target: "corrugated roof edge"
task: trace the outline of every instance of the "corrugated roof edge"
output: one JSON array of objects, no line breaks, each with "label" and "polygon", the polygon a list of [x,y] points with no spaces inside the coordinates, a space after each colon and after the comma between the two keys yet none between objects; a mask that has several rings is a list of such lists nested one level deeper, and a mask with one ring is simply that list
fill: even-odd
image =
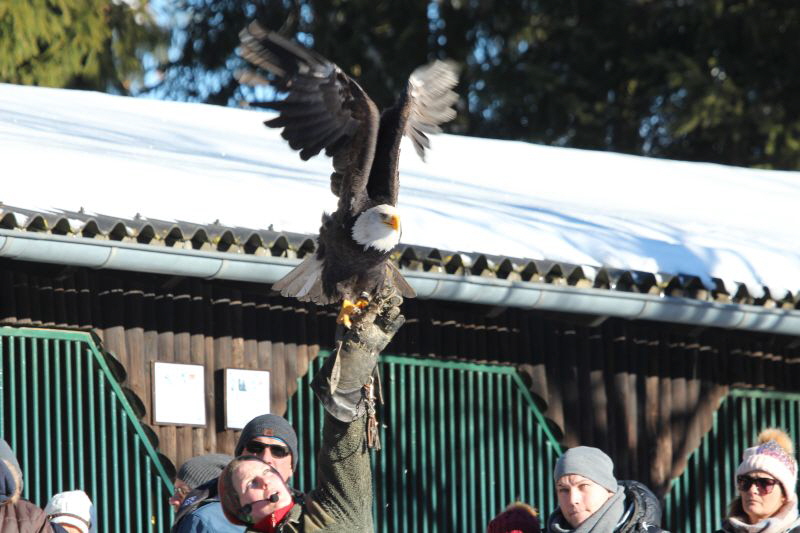
[{"label": "corrugated roof edge", "polygon": [[[205,225],[180,221],[171,222],[135,217],[131,219],[67,211],[41,211],[0,205],[0,256],[39,261],[61,263],[73,256],[71,264],[97,268],[115,268],[158,272],[162,261],[167,273],[172,273],[175,262],[166,256],[179,253],[185,260],[183,275],[273,283],[305,254],[314,251],[315,235],[227,227],[216,224]],[[597,295],[586,302],[600,303],[598,296],[617,298],[615,306],[635,295],[648,296],[642,302],[669,299],[672,306],[682,305],[697,311],[699,305],[706,304],[728,308],[755,308],[763,319],[764,313],[799,315],[800,295],[787,294],[776,299],[766,287],[762,298],[754,298],[746,286],[726,287],[722,280],[714,279],[714,286],[707,287],[699,277],[677,273],[652,273],[549,261],[440,250],[404,244],[394,256],[394,261],[412,281],[421,297],[520,307],[551,307],[539,297],[533,305],[529,292],[535,290],[563,298],[591,293]],[[644,318],[639,312],[609,309],[604,312],[561,302],[557,307],[571,312]],[[82,248],[82,254],[54,253],[40,242],[33,247],[32,241],[49,241],[60,248],[68,244]],[[138,256],[147,249],[159,253]],[[695,323],[691,317],[677,321]],[[764,329],[760,318],[756,329]],[[727,322],[722,327],[738,327]]]}]

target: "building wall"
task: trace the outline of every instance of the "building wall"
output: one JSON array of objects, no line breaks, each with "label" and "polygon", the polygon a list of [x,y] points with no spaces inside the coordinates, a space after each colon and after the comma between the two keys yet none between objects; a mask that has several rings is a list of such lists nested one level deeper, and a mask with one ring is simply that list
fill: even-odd
[{"label": "building wall", "polygon": [[[595,317],[409,299],[402,308],[408,320],[386,351],[393,354],[494,361],[516,365],[523,373],[566,447],[582,444],[602,447],[615,459],[619,478],[639,478],[664,495],[670,480],[682,472],[688,454],[695,449],[710,426],[714,412],[730,385],[797,391],[799,355],[796,338],[619,319],[599,320]],[[272,411],[282,415],[300,377],[321,348],[332,347],[335,312],[270,295],[268,286],[62,267],[2,260],[0,264],[0,322],[6,324],[95,329],[105,347],[127,371],[124,383],[142,402],[144,421],[150,423],[152,361],[194,363],[206,365],[208,426],[200,428],[151,425],[158,438],[160,452],[177,464],[194,455],[216,451],[232,453],[239,432],[224,429],[221,413],[221,376],[214,374],[226,367],[266,369],[272,371]]]}]

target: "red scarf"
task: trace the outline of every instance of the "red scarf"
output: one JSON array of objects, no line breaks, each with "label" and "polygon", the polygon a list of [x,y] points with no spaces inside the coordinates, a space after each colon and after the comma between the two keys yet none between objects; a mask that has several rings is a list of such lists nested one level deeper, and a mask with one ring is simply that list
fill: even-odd
[{"label": "red scarf", "polygon": [[275,511],[271,514],[262,519],[262,520],[253,526],[255,531],[266,533],[274,533],[277,526],[294,506],[293,500],[291,503],[284,507]]}]

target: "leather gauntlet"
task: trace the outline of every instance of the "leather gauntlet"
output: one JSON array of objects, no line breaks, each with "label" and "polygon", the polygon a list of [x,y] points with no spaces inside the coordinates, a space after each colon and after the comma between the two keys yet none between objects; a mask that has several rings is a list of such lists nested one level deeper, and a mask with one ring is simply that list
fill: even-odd
[{"label": "leather gauntlet", "polygon": [[315,376],[311,386],[327,411],[338,420],[348,423],[360,418],[373,408],[369,389],[372,383],[378,356],[406,320],[400,313],[400,306],[403,300],[393,289],[385,287],[353,321],[352,329],[346,330],[340,326],[337,330],[337,348],[333,355],[328,357],[319,373]]}]

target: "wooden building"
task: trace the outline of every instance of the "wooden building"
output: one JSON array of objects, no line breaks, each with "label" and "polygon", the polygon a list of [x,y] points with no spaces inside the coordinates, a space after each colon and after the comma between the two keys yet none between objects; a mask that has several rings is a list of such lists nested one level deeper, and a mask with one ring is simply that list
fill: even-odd
[{"label": "wooden building", "polygon": [[[402,306],[408,320],[385,353],[437,364],[478,363],[512,368],[523,381],[558,446],[593,445],[606,450],[615,461],[617,477],[641,479],[667,500],[674,481],[682,476],[725,484],[722,473],[710,474],[698,467],[686,470],[691,457],[708,439],[709,431],[725,433],[717,411],[733,390],[773,391],[792,401],[800,386],[800,298],[795,294],[704,281],[703,275],[680,272],[653,272],[431,248],[409,244],[402,247],[394,258],[421,295]],[[270,411],[284,415],[319,353],[331,350],[335,318],[331,310],[286,299],[272,293],[269,287],[314,247],[314,234],[148,219],[0,203],[0,323],[5,326],[93,332],[168,473],[194,454],[232,452],[239,432],[225,428],[221,370],[231,368],[270,370]],[[206,425],[198,427],[153,424],[152,365],[154,361],[199,364],[205,368]],[[552,497],[513,487],[490,497],[482,514],[466,522],[433,520],[431,530],[479,527],[513,497],[552,503]],[[798,410],[784,416],[760,411],[737,426],[742,441],[751,439],[759,424],[770,420],[796,430],[800,425]],[[681,531],[702,531],[673,500],[671,520],[684,520]],[[504,409],[504,397],[474,387],[468,394],[485,394],[486,409]],[[446,410],[449,404],[438,380],[429,402]],[[487,452],[494,470],[504,467],[493,455],[506,444],[498,439]],[[714,506],[698,509],[702,520],[713,520]],[[4,404],[16,392],[5,385]],[[536,474],[546,487],[549,472]],[[507,477],[525,477],[529,473],[512,471]],[[379,527],[392,531],[383,515]],[[400,416],[415,417],[410,406]],[[460,499],[447,502],[458,509]]]}]

